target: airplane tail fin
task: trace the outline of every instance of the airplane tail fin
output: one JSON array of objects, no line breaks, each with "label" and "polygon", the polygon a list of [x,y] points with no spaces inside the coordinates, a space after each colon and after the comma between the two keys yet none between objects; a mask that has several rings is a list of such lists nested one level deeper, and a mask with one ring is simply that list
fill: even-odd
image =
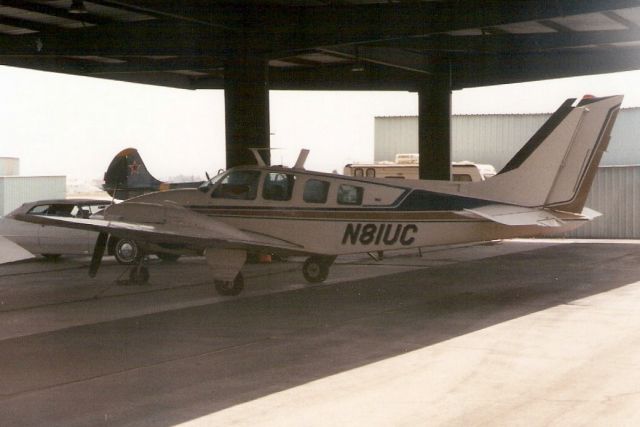
[{"label": "airplane tail fin", "polygon": [[624,96],[611,96],[602,98],[586,97],[573,107],[575,99],[567,100],[531,138],[497,175],[470,188],[470,195],[516,205],[531,207],[546,207],[573,213],[581,213],[601,159],[609,143],[611,131]]},{"label": "airplane tail fin", "polygon": [[105,173],[103,188],[110,195],[118,199],[127,199],[158,189],[163,182],[158,180],[149,173],[141,157],[135,148],[128,148],[121,151],[114,157]]}]

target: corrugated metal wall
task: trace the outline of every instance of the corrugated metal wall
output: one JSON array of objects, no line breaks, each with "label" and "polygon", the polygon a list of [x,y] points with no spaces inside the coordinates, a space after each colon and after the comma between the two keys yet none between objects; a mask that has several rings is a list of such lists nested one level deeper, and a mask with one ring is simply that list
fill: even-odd
[{"label": "corrugated metal wall", "polygon": [[599,168],[593,186],[586,203],[587,206],[603,214],[602,216],[568,234],[567,237],[590,238],[608,238],[635,239],[640,238],[640,216],[635,213],[640,206],[640,166],[607,166]]},{"label": "corrugated metal wall", "polygon": [[[491,164],[499,171],[508,161],[542,125],[550,115],[546,114],[528,114],[524,115],[469,115],[452,117],[452,161],[466,160]],[[374,161],[393,161],[396,153],[418,153],[418,121],[417,117],[375,117]],[[612,133],[612,139],[608,151],[602,159],[602,166],[640,164],[640,146],[637,135],[640,135],[640,108],[621,110]]]},{"label": "corrugated metal wall", "polygon": [[25,202],[43,199],[48,199],[65,198],[66,190],[66,176],[15,177],[0,177],[0,216],[7,214]]},{"label": "corrugated metal wall", "polygon": [[479,163],[491,164],[499,171],[542,125],[547,119],[549,115],[488,115],[486,116],[455,116],[452,121],[452,160],[457,161],[467,160]]},{"label": "corrugated metal wall", "polygon": [[628,165],[636,165],[640,164],[640,142],[638,138],[640,134],[640,108],[621,109],[612,131],[611,140],[608,150],[603,157],[601,165],[605,166]]},{"label": "corrugated metal wall", "polygon": [[[498,170],[504,166],[509,160],[546,120],[549,115],[481,115],[476,116],[452,116],[452,157],[453,161],[469,160],[478,163],[485,163],[492,164]],[[394,161],[396,153],[418,153],[418,117],[375,117],[375,126],[374,161]]]},{"label": "corrugated metal wall", "polygon": [[418,153],[418,121],[417,117],[376,117],[374,121],[374,161],[394,161],[397,153]]}]

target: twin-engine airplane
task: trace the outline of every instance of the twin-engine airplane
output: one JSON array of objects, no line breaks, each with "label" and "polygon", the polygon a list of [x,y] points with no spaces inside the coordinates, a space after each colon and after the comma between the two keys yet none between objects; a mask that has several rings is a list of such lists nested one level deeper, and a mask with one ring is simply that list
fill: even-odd
[{"label": "twin-engine airplane", "polygon": [[[583,207],[622,101],[622,95],[603,98],[584,98],[574,107],[574,99],[566,101],[496,176],[481,182],[457,182],[358,178],[308,171],[302,168],[308,152],[304,150],[293,168],[267,166],[256,156],[259,165],[235,167],[209,180],[198,188],[151,193],[108,207],[101,218],[66,218],[19,215],[16,219],[46,224],[100,231],[89,272],[92,278],[98,270],[108,234],[135,240],[150,253],[204,253],[219,294],[238,295],[244,286],[240,271],[248,251],[309,256],[303,267],[303,275],[310,283],[326,280],[330,266],[338,255],[559,233],[573,229],[600,215]],[[132,280],[148,280],[148,271],[142,262],[129,273]]]}]

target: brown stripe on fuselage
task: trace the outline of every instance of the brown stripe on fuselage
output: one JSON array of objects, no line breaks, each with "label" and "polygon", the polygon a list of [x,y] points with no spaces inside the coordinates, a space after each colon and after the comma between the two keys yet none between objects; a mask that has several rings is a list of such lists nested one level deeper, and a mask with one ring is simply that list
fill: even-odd
[{"label": "brown stripe on fuselage", "polygon": [[[394,221],[398,222],[417,221],[462,221],[487,222],[484,218],[468,215],[460,211],[416,211],[378,210],[316,210],[294,209],[259,208],[245,209],[247,208],[217,207],[191,207],[195,212],[216,217],[233,217],[273,219],[282,219],[342,221]],[[561,219],[576,219],[576,215],[562,212],[554,212],[555,216]]]},{"label": "brown stripe on fuselage", "polygon": [[256,208],[252,209],[216,208],[212,209],[208,208],[190,208],[199,213],[213,216],[236,217],[248,217],[257,218],[315,220],[369,220],[392,221],[437,220],[467,220],[472,219],[456,213],[452,211],[409,211],[405,212],[391,211],[379,211],[365,210],[361,211],[349,210],[307,210],[285,209],[282,210],[270,208],[264,209]]}]

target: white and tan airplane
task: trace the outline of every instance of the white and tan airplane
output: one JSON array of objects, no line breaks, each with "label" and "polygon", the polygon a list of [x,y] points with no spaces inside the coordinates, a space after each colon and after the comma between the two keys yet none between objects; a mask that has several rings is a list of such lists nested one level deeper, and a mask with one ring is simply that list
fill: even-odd
[{"label": "white and tan airplane", "polygon": [[[622,95],[602,98],[585,97],[574,106],[575,100],[567,100],[496,176],[481,182],[431,181],[361,178],[307,171],[303,167],[308,152],[304,150],[293,168],[264,165],[235,167],[213,178],[196,189],[181,189],[151,193],[108,207],[101,218],[71,218],[18,215],[16,219],[44,224],[100,231],[90,269],[91,277],[97,273],[108,234],[135,240],[150,253],[204,254],[219,294],[238,295],[243,287],[242,268],[248,251],[308,256],[302,270],[308,282],[321,282],[326,279],[330,266],[338,255],[518,237],[535,236],[568,231],[598,216],[596,212],[583,207],[622,101]],[[131,280],[148,280],[148,270],[141,261],[130,273]]]}]

